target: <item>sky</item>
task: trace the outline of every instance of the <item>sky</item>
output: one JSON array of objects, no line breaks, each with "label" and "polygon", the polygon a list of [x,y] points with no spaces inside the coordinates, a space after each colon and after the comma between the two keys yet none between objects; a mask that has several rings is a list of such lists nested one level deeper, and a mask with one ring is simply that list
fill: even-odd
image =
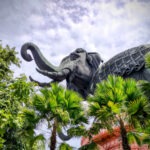
[{"label": "sky", "polygon": [[18,57],[22,60],[21,69],[14,68],[15,74],[25,73],[27,76],[32,75],[33,78],[40,81],[49,82],[49,79],[38,74],[35,70],[35,63],[33,62],[28,63],[21,58],[20,53],[21,46],[26,42],[33,42],[38,46],[45,57],[53,64],[58,65],[63,58],[68,55],[77,48],[82,48],[90,52],[98,52],[105,61],[106,61],[121,51],[144,44],[150,44],[150,0],[0,0],[0,39],[5,47],[6,43],[11,47],[16,47],[16,51],[18,51]]}]

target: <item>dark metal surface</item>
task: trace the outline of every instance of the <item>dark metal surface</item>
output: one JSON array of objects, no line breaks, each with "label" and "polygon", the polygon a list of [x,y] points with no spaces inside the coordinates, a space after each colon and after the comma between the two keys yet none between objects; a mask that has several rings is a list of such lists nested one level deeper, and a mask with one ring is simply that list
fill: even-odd
[{"label": "dark metal surface", "polygon": [[[137,80],[146,80],[150,81],[150,70],[146,68],[145,67],[145,63],[144,58],[145,54],[149,52],[150,50],[150,45],[144,45],[132,48],[122,52],[113,57],[99,68],[100,63],[103,62],[103,61],[98,53],[89,53],[84,50],[85,49],[79,48],[77,49],[69,55],[63,59],[58,67],[57,67],[53,65],[47,60],[44,57],[41,53],[39,49],[35,44],[31,43],[26,43],[22,46],[21,53],[22,57],[28,61],[32,61],[32,57],[27,53],[28,48],[32,53],[36,63],[39,68],[39,69],[36,70],[43,75],[47,76],[53,80],[53,82],[57,81],[58,82],[65,80],[67,81],[67,88],[72,89],[76,91],[81,94],[83,98],[86,98],[89,93],[93,93],[96,86],[96,83],[100,82],[105,79],[106,79],[109,74],[112,74],[121,76],[125,78],[132,77],[130,78],[134,78]],[[43,84],[33,79],[31,80],[37,82],[41,86],[46,86],[50,83],[45,83]]]}]

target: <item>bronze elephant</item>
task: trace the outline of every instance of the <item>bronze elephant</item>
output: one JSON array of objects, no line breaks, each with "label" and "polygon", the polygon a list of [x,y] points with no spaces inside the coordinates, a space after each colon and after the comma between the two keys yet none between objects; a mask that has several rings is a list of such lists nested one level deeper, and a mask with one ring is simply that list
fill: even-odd
[{"label": "bronze elephant", "polygon": [[[97,83],[107,78],[108,75],[111,74],[119,75],[125,78],[130,77],[134,78],[137,80],[145,80],[150,81],[150,70],[146,68],[145,67],[145,62],[144,58],[145,54],[149,52],[150,50],[150,45],[144,45],[132,48],[122,52],[117,55],[113,57],[105,63],[104,63],[99,67],[100,63],[104,62],[103,61],[98,53],[90,53],[85,51],[84,49],[80,48],[77,49],[69,55],[64,58],[61,62],[59,66],[57,67],[53,65],[47,60],[45,58],[42,54],[39,49],[35,44],[31,43],[26,43],[22,46],[21,50],[21,54],[23,58],[27,61],[32,61],[32,57],[27,52],[27,50],[30,50],[38,67],[37,71],[45,76],[46,76],[52,79],[52,82],[59,82],[65,80],[66,80],[67,84],[67,88],[75,90],[83,96],[83,98],[86,98],[89,93],[93,93]],[[36,82],[41,86],[50,86],[50,83],[41,83],[39,82],[34,80],[30,77],[31,80]]]},{"label": "bronze elephant", "polygon": [[[59,82],[63,80],[66,80],[67,84],[67,88],[72,89],[78,92],[85,98],[88,94],[90,91],[90,86],[91,82],[90,82],[97,71],[98,68],[100,63],[104,61],[101,58],[98,53],[87,53],[84,49],[80,48],[77,49],[69,55],[64,58],[61,62],[59,66],[57,67],[53,65],[47,60],[45,58],[42,54],[39,49],[35,44],[31,43],[26,43],[22,46],[21,50],[21,54],[23,58],[27,61],[32,61],[32,57],[27,52],[27,50],[30,50],[38,67],[37,71],[45,76],[46,76],[52,79],[52,82]],[[50,84],[48,83],[41,83],[37,81],[36,81],[30,77],[31,80],[36,82],[41,86],[50,86]]]}]

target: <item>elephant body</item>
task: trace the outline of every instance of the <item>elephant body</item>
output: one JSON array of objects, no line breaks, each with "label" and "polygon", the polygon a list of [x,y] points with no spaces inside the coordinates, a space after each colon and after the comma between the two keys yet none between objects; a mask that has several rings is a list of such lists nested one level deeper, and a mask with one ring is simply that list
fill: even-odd
[{"label": "elephant body", "polygon": [[133,78],[136,80],[145,80],[150,81],[150,69],[146,68],[145,65],[145,56],[149,51],[150,53],[150,45],[140,45],[142,46],[135,47],[124,51],[120,53],[113,57],[101,66],[98,70],[92,82],[92,83],[94,86],[93,90],[91,91],[94,91],[96,83],[100,82],[103,80],[107,79],[108,75],[112,74],[113,75],[121,76],[124,78]]},{"label": "elephant body", "polygon": [[[150,45],[144,45],[132,48],[124,51],[120,53],[113,57],[105,63],[104,63],[99,67],[100,63],[104,62],[103,61],[98,53],[89,53],[84,50],[85,49],[79,48],[77,49],[69,55],[64,58],[61,62],[59,66],[57,67],[53,65],[48,61],[46,60],[36,45],[32,43],[26,43],[22,46],[21,50],[21,54],[23,58],[27,61],[31,61],[32,59],[31,55],[27,54],[27,50],[30,50],[32,53],[35,61],[38,67],[37,71],[42,74],[52,79],[52,82],[59,82],[63,80],[66,80],[67,84],[67,88],[70,89],[74,90],[81,94],[84,98],[86,98],[88,94],[93,93],[97,83],[102,81],[102,80],[106,79],[109,74],[112,74],[121,76],[125,78],[132,77],[130,78],[134,78],[137,80],[145,80],[150,81],[150,70],[146,68],[145,67],[145,62],[144,58],[147,53],[150,52]],[[49,83],[41,83],[31,78],[31,80],[36,82],[40,85],[43,86],[47,86],[51,84]]]},{"label": "elephant body", "polygon": [[114,74],[119,75],[125,77],[127,77],[133,73],[138,72],[142,70],[143,67],[144,69],[145,63],[144,58],[145,54],[149,52],[150,50],[150,46],[146,45],[144,46],[140,46],[132,48],[122,52],[119,54],[115,56],[105,63],[102,67],[99,72],[99,76],[101,80],[102,80],[106,79],[109,74]]}]

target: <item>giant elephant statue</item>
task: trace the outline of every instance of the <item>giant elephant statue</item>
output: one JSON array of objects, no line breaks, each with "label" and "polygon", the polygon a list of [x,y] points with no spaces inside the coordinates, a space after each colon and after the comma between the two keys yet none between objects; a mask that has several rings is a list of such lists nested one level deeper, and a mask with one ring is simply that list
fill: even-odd
[{"label": "giant elephant statue", "polygon": [[[99,66],[100,62],[102,62],[102,60],[99,55],[98,53],[88,53],[84,50],[81,48],[76,49],[76,50],[62,60],[59,66],[57,67],[53,65],[48,61],[45,58],[42,54],[39,49],[35,44],[31,43],[26,43],[22,46],[21,50],[21,54],[23,58],[27,61],[32,61],[32,57],[27,52],[29,49],[32,53],[35,61],[38,67],[37,71],[45,76],[46,76],[52,79],[52,82],[59,82],[65,80],[67,81],[67,87],[68,89],[72,89],[78,92],[85,98],[90,92],[90,82],[95,74]],[[39,85],[44,86],[50,86],[50,84],[48,83],[41,83],[37,81],[36,81],[30,77],[31,80],[37,82]]]},{"label": "giant elephant statue", "polygon": [[[37,46],[35,44],[31,43],[26,43],[22,46],[21,50],[21,54],[23,58],[27,61],[32,61],[32,59],[31,55],[27,53],[27,49],[31,51],[34,59],[38,67],[37,71],[41,74],[48,77],[53,80],[51,81],[54,82],[59,82],[65,80],[66,80],[67,84],[67,87],[76,91],[81,94],[83,98],[86,98],[89,93],[93,94],[95,88],[97,83],[107,78],[108,75],[111,74],[119,75],[125,78],[130,77],[134,78],[137,80],[145,80],[150,81],[150,69],[146,68],[145,69],[145,64],[144,57],[146,53],[150,52],[150,45],[144,45],[132,48],[122,52],[117,55],[113,57],[108,61],[100,66],[100,65],[103,61],[98,53],[89,53],[84,50],[85,49],[79,48],[77,49],[69,55],[64,58],[61,62],[59,66],[57,67],[53,65],[47,60],[44,57]],[[63,140],[69,140],[70,138],[69,136],[65,136],[63,133],[59,133],[59,137]],[[50,86],[50,83],[41,83],[35,80],[30,77],[31,80],[38,83],[41,86]]]},{"label": "giant elephant statue", "polygon": [[[59,82],[65,80],[66,80],[68,89],[72,89],[76,91],[81,94],[85,99],[89,93],[93,93],[97,83],[107,78],[108,75],[111,74],[119,75],[125,78],[130,77],[134,78],[137,80],[146,80],[150,81],[150,70],[146,68],[145,67],[145,63],[144,58],[145,54],[149,52],[150,50],[150,45],[144,45],[132,48],[122,52],[117,55],[113,57],[105,63],[104,63],[99,67],[100,63],[104,62],[103,61],[98,53],[89,53],[84,50],[85,49],[79,48],[77,49],[69,55],[67,56],[63,59],[58,67],[51,64],[50,61],[46,60],[36,45],[32,43],[26,43],[22,46],[21,50],[21,54],[23,58],[27,61],[32,61],[32,59],[31,55],[27,53],[27,49],[31,51],[34,59],[38,67],[38,69],[36,69],[39,73],[52,79],[52,82]],[[36,82],[41,86],[50,86],[50,83],[41,83],[35,80],[30,77],[31,80]]]}]

